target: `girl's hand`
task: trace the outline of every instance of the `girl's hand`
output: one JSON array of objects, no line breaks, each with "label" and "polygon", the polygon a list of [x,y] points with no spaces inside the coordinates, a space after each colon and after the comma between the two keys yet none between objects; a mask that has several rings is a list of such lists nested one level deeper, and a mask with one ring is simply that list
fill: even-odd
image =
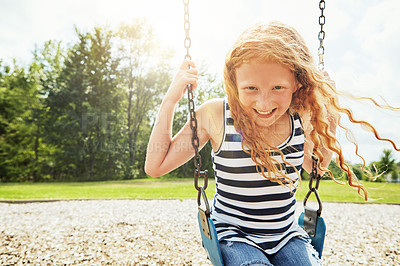
[{"label": "girl's hand", "polygon": [[186,91],[187,85],[191,84],[193,89],[197,88],[198,82],[198,72],[193,61],[185,59],[181,65],[172,82],[170,86],[164,99],[167,99],[175,103],[176,103],[182,98]]}]

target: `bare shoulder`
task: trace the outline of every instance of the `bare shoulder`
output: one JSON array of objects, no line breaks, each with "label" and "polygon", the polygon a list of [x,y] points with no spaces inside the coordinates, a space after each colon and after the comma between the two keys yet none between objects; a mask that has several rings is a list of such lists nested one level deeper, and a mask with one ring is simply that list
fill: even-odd
[{"label": "bare shoulder", "polygon": [[223,106],[224,100],[219,98],[217,99],[212,99],[207,101],[200,106],[196,112],[202,120],[202,122],[205,122],[214,124],[214,126],[223,126],[223,122],[224,112]]},{"label": "bare shoulder", "polygon": [[203,113],[204,112],[208,114],[206,115],[223,115],[223,107],[224,99],[220,98],[215,98],[217,99],[211,99],[203,103],[198,109],[198,111]]},{"label": "bare shoulder", "polygon": [[200,106],[196,112],[198,116],[201,120],[201,125],[202,129],[206,131],[209,138],[213,147],[213,149],[217,149],[222,141],[223,136],[224,132],[224,99],[220,98],[212,99],[207,101]]}]

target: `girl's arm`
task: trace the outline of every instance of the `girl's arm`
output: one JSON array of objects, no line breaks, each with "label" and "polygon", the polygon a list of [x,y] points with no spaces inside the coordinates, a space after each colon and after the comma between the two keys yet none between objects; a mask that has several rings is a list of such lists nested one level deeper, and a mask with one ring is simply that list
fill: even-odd
[{"label": "girl's arm", "polygon": [[[172,138],[172,127],[175,107],[178,102],[184,95],[188,84],[192,84],[193,89],[197,88],[198,73],[193,62],[189,60],[184,60],[165,96],[161,104],[154,127],[151,134],[148,145],[145,166],[145,172],[149,175],[154,177],[163,175],[173,170],[186,162],[192,158],[194,154],[194,150],[191,143],[192,133],[189,122]],[[206,144],[209,139],[208,130],[205,123],[202,122],[208,114],[207,109],[201,107],[196,111],[196,115],[198,122],[198,132],[200,149]],[[191,68],[187,69],[189,65]]]}]

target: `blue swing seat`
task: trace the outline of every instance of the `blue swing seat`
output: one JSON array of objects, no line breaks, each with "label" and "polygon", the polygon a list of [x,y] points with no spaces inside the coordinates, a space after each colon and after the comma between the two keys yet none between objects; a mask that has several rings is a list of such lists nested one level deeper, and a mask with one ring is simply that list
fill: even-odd
[{"label": "blue swing seat", "polygon": [[[206,215],[201,214],[202,210],[199,210],[198,217],[198,222],[202,240],[202,244],[206,251],[208,257],[214,266],[224,266],[223,262],[220,248],[216,230],[215,226],[211,218]],[[321,260],[325,236],[326,226],[324,220],[321,216],[317,216],[316,225],[314,234],[307,231],[311,239],[311,243],[318,253]],[[304,218],[305,214],[303,211],[299,217],[298,222],[299,226],[304,227]],[[204,228],[208,225],[208,229]],[[204,224],[207,222],[207,225]]]},{"label": "blue swing seat", "polygon": [[[300,214],[298,221],[299,226],[303,227],[309,235],[311,239],[311,243],[319,255],[319,257],[321,260],[323,248],[326,230],[326,226],[323,218],[316,214],[317,211],[306,206],[305,211]],[[316,215],[308,214],[311,212]]]},{"label": "blue swing seat", "polygon": [[[210,216],[210,209],[204,188],[200,186],[198,201],[199,205],[198,212],[198,222],[203,246],[205,249],[208,257],[214,266],[222,266],[224,265],[221,252],[216,229],[214,224]],[[318,253],[319,257],[321,260],[326,230],[326,226],[324,220],[320,215],[321,209],[321,204],[320,209],[316,210],[305,205],[304,210],[299,217],[298,222],[299,226],[303,227],[311,239],[311,244]],[[202,198],[206,206],[205,211],[200,206],[200,199]]]},{"label": "blue swing seat", "polygon": [[[202,241],[202,245],[206,251],[208,258],[213,264],[215,266],[222,266],[224,265],[221,252],[218,238],[216,229],[214,223],[210,217],[211,211],[207,197],[205,191],[206,186],[207,188],[207,173],[205,173],[205,186],[197,186],[197,178],[195,178],[195,186],[198,191],[198,200],[197,198],[198,206],[198,222]],[[205,206],[205,210],[201,208],[201,201],[203,200]]]},{"label": "blue swing seat", "polygon": [[224,266],[220,248],[216,230],[214,223],[208,215],[202,214],[202,210],[199,210],[198,217],[198,222],[202,240],[202,244],[206,251],[209,259],[213,264],[215,266]]}]

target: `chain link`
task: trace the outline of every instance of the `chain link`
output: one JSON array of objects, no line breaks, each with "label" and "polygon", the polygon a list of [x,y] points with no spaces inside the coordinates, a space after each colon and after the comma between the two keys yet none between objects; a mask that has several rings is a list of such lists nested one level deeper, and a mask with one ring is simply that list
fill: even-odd
[{"label": "chain link", "polygon": [[[317,212],[318,216],[321,215],[322,209],[322,203],[319,196],[318,191],[319,186],[322,178],[320,174],[318,174],[318,158],[313,153],[312,158],[312,170],[310,174],[309,189],[303,203],[305,207],[309,197],[313,193],[315,194],[319,207]],[[320,44],[318,49],[319,63],[319,69],[324,72],[324,62],[323,58],[325,51],[324,47],[323,42],[325,38],[325,31],[323,30],[324,24],[325,26],[326,19],[324,15],[324,11],[326,6],[325,0],[320,0],[319,5],[319,9],[321,10],[321,14],[319,17],[320,32],[318,33],[318,37]],[[315,180],[315,186],[313,185]]]},{"label": "chain link", "polygon": [[[304,200],[304,206],[306,206],[307,201],[312,192],[315,194],[319,207],[317,212],[319,216],[322,211],[322,203],[319,196],[318,191],[319,186],[322,178],[320,174],[318,174],[318,159],[313,153],[312,158],[313,162],[312,163],[312,170],[310,174],[309,190]],[[323,42],[325,38],[325,31],[323,30],[326,20],[324,15],[324,11],[326,6],[325,0],[321,0],[319,3],[319,9],[321,10],[321,14],[319,17],[320,32],[318,34],[318,38],[320,42],[320,45],[318,49],[319,63],[319,69],[324,72],[324,61],[323,57],[325,52],[325,48],[324,47]],[[315,180],[315,186],[313,185]]]},{"label": "chain link", "polygon": [[319,9],[321,10],[321,14],[319,17],[320,33],[319,31],[318,38],[320,42],[320,45],[318,49],[319,63],[319,69],[322,71],[324,71],[324,61],[323,57],[325,52],[325,48],[324,47],[323,42],[325,38],[325,32],[323,29],[323,28],[325,24],[325,15],[324,17],[325,2],[326,1],[322,0],[319,3]]},{"label": "chain link", "polygon": [[[322,178],[320,174],[319,175],[317,170],[318,164],[318,159],[313,153],[312,158],[313,162],[312,163],[312,170],[310,174],[309,189],[308,193],[307,193],[303,202],[303,205],[306,206],[309,196],[313,193],[314,193],[318,203],[319,208],[318,208],[317,212],[318,216],[320,216],[322,211],[322,202],[319,196],[318,191],[319,186]],[[314,180],[315,182],[315,187],[314,184]]]},{"label": "chain link", "polygon": [[[317,171],[318,162],[318,158],[314,155],[312,157],[313,162],[312,163],[312,171],[310,175],[309,190],[313,191],[313,192],[317,190],[319,187],[320,182],[321,178],[321,174],[320,176]],[[315,187],[313,184],[315,180],[316,182]]]},{"label": "chain link", "polygon": [[[190,120],[190,127],[192,131],[192,145],[194,149],[195,153],[194,158],[194,164],[195,168],[194,173],[194,187],[198,190],[199,194],[198,199],[198,203],[200,206],[200,194],[201,192],[200,187],[198,184],[198,178],[202,175],[204,179],[204,183],[202,187],[205,191],[208,185],[208,170],[201,171],[202,162],[201,157],[199,153],[199,139],[197,133],[197,120],[195,110],[195,106],[192,85],[188,84],[186,89],[188,94],[188,104]],[[192,59],[189,53],[189,49],[191,46],[191,40],[189,34],[190,27],[189,14],[189,0],[183,0],[184,8],[184,25],[185,35],[184,44],[186,51],[185,59],[190,60]]]},{"label": "chain link", "polygon": [[186,52],[185,59],[191,60],[191,57],[189,53],[189,49],[191,46],[191,40],[189,36],[190,25],[189,14],[189,0],[183,0],[184,8],[184,28],[185,32],[184,47],[186,48]]}]

